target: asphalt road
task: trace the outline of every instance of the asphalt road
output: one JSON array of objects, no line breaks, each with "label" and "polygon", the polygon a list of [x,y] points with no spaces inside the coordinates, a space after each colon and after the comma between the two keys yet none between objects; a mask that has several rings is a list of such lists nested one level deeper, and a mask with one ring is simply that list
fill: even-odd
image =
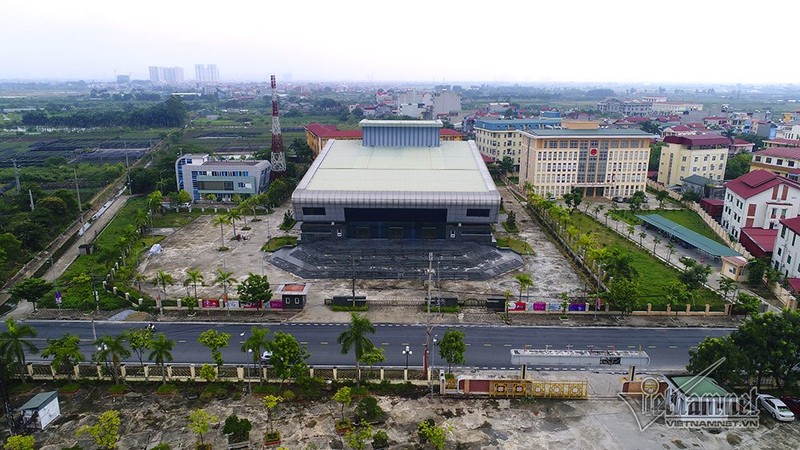
[{"label": "asphalt road", "polygon": [[[538,327],[512,327],[508,326],[456,325],[465,335],[467,367],[506,369],[514,368],[510,363],[510,349],[515,348],[621,350],[645,350],[651,358],[650,370],[681,370],[688,362],[689,350],[708,336],[718,337],[730,333],[731,329],[682,328]],[[250,360],[240,348],[253,325],[234,323],[172,323],[158,322],[156,331],[176,341],[173,357],[175,363],[205,363],[211,361],[210,351],[196,341],[200,333],[211,328],[231,334],[230,346],[223,353],[226,364],[247,364]],[[343,355],[335,339],[348,326],[343,324],[292,323],[266,326],[273,332],[288,332],[297,338],[308,350],[311,355],[308,364],[319,366],[354,365],[352,354]],[[405,366],[406,359],[402,352],[407,344],[412,352],[408,361],[410,366],[422,366],[425,336],[425,327],[420,325],[394,324],[379,324],[370,339],[383,349],[387,360],[383,366]],[[93,322],[83,321],[25,321],[39,332],[34,342],[40,349],[45,346],[47,338],[58,338],[68,333],[77,334],[87,355],[95,351],[93,344],[94,336],[116,335],[133,327],[145,327],[147,323]],[[442,336],[448,327],[438,325],[433,331],[434,335]],[[30,355],[29,361],[43,360],[39,355]],[[438,366],[440,362],[437,351],[434,362]],[[133,355],[128,361],[136,361]]]}]

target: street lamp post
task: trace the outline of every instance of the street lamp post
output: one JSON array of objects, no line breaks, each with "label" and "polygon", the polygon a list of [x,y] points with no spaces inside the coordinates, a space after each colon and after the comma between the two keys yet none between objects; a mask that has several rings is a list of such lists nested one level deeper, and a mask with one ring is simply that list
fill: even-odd
[{"label": "street lamp post", "polygon": [[598,262],[598,276],[597,291],[596,295],[597,295],[595,303],[594,314],[593,320],[595,320],[596,322],[597,317],[598,301],[600,294],[601,285],[602,269],[602,262]]},{"label": "street lamp post", "polygon": [[[97,348],[98,353],[107,351],[108,349],[107,345],[105,343],[101,343]],[[106,370],[108,370],[108,362],[107,355],[103,355],[104,359],[104,365],[106,366]]]},{"label": "street lamp post", "polygon": [[[431,399],[434,395],[433,385],[434,373],[435,364],[434,366],[435,354],[435,348],[438,343],[437,339],[438,335],[435,335],[432,342],[432,348],[430,353],[431,359],[430,369],[431,371],[430,381]],[[438,381],[438,374],[437,376],[437,383]]]},{"label": "street lamp post", "polygon": [[412,353],[412,351],[408,345],[406,345],[404,350],[402,352],[403,355],[405,355],[406,359],[405,369],[408,370],[409,361],[409,357]]},{"label": "street lamp post", "polygon": [[249,348],[247,349],[250,360],[248,364],[248,394],[252,393],[251,384],[251,371],[250,369],[253,364],[254,359],[253,356],[253,348]]}]

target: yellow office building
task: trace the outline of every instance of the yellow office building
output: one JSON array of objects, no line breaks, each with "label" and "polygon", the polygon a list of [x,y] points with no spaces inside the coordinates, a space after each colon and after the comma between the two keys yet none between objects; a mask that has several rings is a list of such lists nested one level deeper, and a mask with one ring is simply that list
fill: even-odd
[{"label": "yellow office building", "polygon": [[656,136],[639,130],[631,129],[562,129],[558,130],[533,130],[525,132],[517,132],[521,139],[521,161],[519,179],[520,187],[524,189],[529,182],[534,193],[545,196],[549,194],[559,197],[567,193],[574,187],[583,188],[585,196],[608,197],[629,197],[636,191],[645,191],[650,148],[649,144]]},{"label": "yellow office building", "polygon": [[731,143],[728,138],[717,135],[696,135],[694,136],[668,136],[663,139],[667,145],[662,148],[660,157],[657,181],[666,186],[680,185],[684,179],[692,175],[698,175],[716,181],[723,180],[725,171],[726,161]]}]

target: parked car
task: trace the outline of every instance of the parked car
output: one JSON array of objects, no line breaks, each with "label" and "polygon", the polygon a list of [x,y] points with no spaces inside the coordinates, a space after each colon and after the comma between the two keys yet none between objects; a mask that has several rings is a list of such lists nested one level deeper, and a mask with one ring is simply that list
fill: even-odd
[{"label": "parked car", "polygon": [[766,411],[772,415],[777,421],[790,422],[795,420],[795,416],[785,403],[779,399],[767,394],[761,394],[757,397],[760,406]]},{"label": "parked car", "polygon": [[781,399],[792,412],[796,417],[800,416],[800,397],[781,397]]},{"label": "parked car", "polygon": [[614,197],[613,196],[612,201],[616,203],[621,203],[623,202],[623,198],[621,197]]},{"label": "parked car", "polygon": [[261,364],[263,365],[267,365],[270,363],[270,359],[272,355],[273,354],[269,351],[264,351],[261,356]]}]

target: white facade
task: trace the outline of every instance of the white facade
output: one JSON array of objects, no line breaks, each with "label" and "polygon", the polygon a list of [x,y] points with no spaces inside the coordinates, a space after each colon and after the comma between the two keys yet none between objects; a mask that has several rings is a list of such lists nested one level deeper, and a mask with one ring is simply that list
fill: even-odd
[{"label": "white facade", "polygon": [[800,232],[800,219],[795,218],[781,221],[780,226],[780,231],[776,239],[772,255],[772,264],[775,269],[780,271],[783,276],[787,278],[793,278],[800,277],[800,238],[797,237]]},{"label": "white facade", "polygon": [[461,110],[461,100],[460,95],[452,91],[442,91],[435,94],[433,98],[433,109],[434,117],[440,114],[448,114],[451,112],[456,112]]},{"label": "white facade", "polygon": [[219,75],[217,67],[215,64],[210,64],[206,65],[202,64],[196,64],[195,69],[196,81],[199,83],[215,83],[219,82]]},{"label": "white facade", "polygon": [[777,229],[781,219],[797,217],[800,210],[800,190],[793,184],[788,182],[773,186],[773,187],[754,194],[747,199],[730,189],[726,189],[725,200],[721,220],[722,227],[737,240],[740,238],[741,229],[745,227],[750,228]]},{"label": "white facade", "polygon": [[398,106],[397,115],[402,116],[406,116],[411,117],[417,119],[422,119],[424,114],[426,110],[424,103],[400,103]]}]

